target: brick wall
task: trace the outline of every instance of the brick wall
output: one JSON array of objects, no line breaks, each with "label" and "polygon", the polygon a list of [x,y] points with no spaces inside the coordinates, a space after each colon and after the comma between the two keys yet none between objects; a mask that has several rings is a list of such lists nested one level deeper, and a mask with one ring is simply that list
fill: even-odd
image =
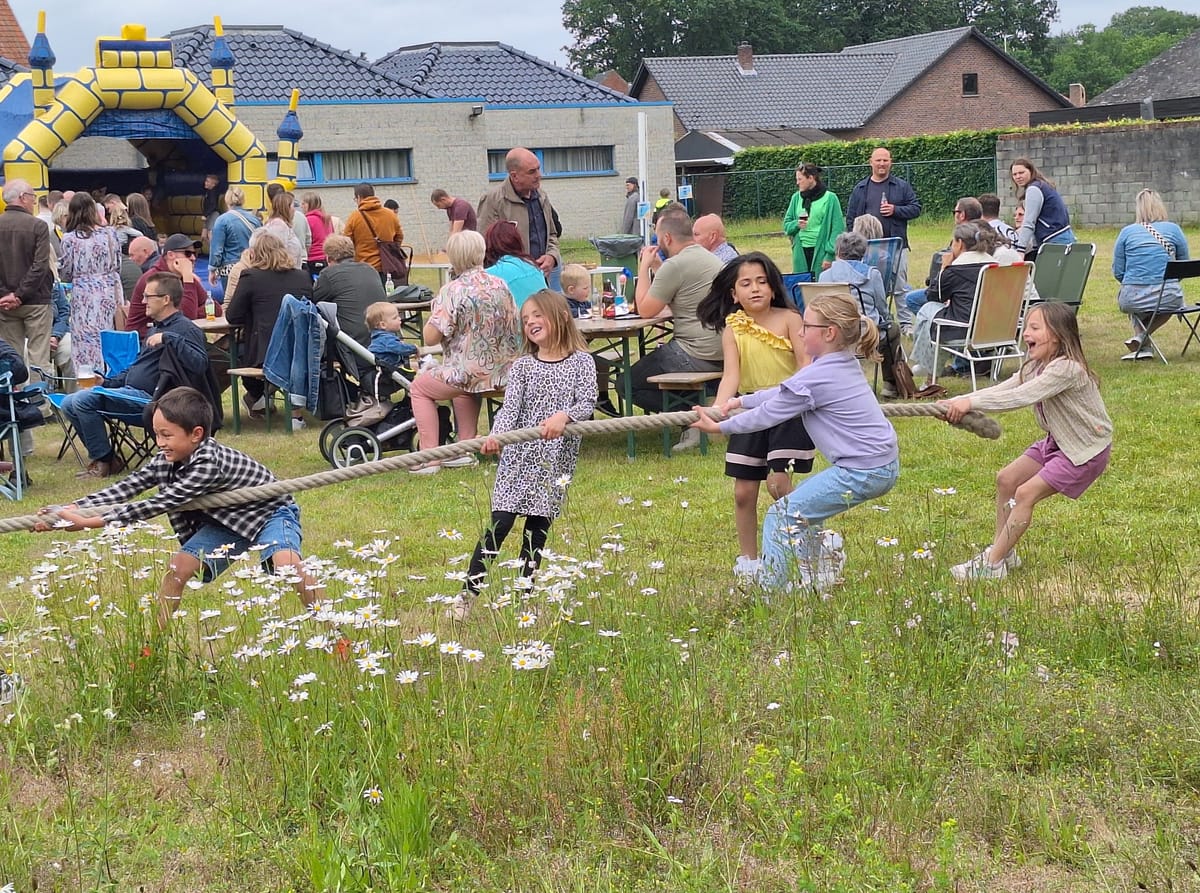
[{"label": "brick wall", "polygon": [[1073,223],[1083,226],[1124,226],[1134,221],[1134,195],[1145,187],[1161,192],[1171,220],[1181,224],[1200,223],[1200,122],[1157,122],[1062,133],[1031,133],[1000,136],[996,150],[997,182],[1009,186],[1002,199],[1008,208],[1015,203],[1009,170],[1014,159],[1021,157],[1030,159],[1066,199]]},{"label": "brick wall", "polygon": [[[639,95],[635,98],[642,102],[666,102],[670,101],[652,74],[648,74]],[[682,138],[689,132],[676,115],[672,114],[675,141]]]},{"label": "brick wall", "polygon": [[[1017,69],[1008,64],[975,38],[970,38],[953,49],[936,65],[919,78],[862,128],[837,136],[847,139],[875,137],[881,138],[1011,126],[1026,127],[1030,112],[1061,108]],[[963,73],[977,73],[979,96],[963,96]]]}]

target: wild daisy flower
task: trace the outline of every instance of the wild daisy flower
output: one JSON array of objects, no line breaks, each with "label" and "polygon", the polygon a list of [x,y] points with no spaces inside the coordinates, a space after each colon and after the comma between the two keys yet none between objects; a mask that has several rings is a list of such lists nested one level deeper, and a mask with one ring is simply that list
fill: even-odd
[{"label": "wild daisy flower", "polygon": [[415,684],[419,678],[419,672],[415,670],[402,670],[395,675],[395,681],[403,685]]},{"label": "wild daisy flower", "polygon": [[379,787],[373,786],[364,790],[362,794],[363,799],[372,805],[378,805],[383,802],[384,797]]}]

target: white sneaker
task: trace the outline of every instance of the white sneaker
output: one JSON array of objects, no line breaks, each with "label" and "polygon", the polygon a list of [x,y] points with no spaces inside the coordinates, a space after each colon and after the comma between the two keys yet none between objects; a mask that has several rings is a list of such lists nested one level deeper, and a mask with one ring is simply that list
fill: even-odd
[{"label": "white sneaker", "polygon": [[673,453],[688,451],[699,446],[701,433],[698,429],[689,427],[684,430],[679,441],[672,448]]},{"label": "white sneaker", "polygon": [[1120,360],[1127,361],[1133,361],[1145,359],[1154,359],[1154,352],[1150,349],[1142,348],[1123,355]]},{"label": "white sneaker", "polygon": [[307,425],[304,419],[292,417],[291,422],[292,431],[299,431],[305,429]]},{"label": "white sneaker", "polygon": [[473,454],[467,454],[465,455],[442,461],[442,467],[468,467],[478,465],[478,458]]},{"label": "white sneaker", "polygon": [[994,564],[990,562],[990,555],[985,551],[966,562],[951,567],[950,571],[952,576],[956,581],[965,582],[973,580],[998,580],[1003,579],[1009,574],[1005,561]]},{"label": "white sneaker", "polygon": [[[1018,554],[1014,549],[1009,552],[1004,558],[1003,563],[1008,571],[1013,571],[1022,567],[1022,562]],[[991,561],[991,547],[987,547],[982,554],[986,557],[989,562]]]},{"label": "white sneaker", "polygon": [[751,580],[757,577],[761,569],[762,564],[761,559],[753,558],[743,555],[737,557],[733,570],[733,573],[736,578],[747,580]]},{"label": "white sneaker", "polygon": [[441,469],[441,465],[436,463],[428,463],[407,469],[409,474],[418,475],[430,475],[438,473]]}]

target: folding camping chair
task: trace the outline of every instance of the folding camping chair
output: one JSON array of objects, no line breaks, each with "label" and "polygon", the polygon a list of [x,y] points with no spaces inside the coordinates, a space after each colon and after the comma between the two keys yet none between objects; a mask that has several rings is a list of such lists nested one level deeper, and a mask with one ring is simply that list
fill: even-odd
[{"label": "folding camping chair", "polygon": [[868,240],[863,262],[879,271],[883,282],[886,294],[895,308],[895,295],[898,283],[901,253],[903,249],[903,240],[898,237]]},{"label": "folding camping chair", "polygon": [[[972,390],[977,390],[975,362],[991,362],[991,378],[996,379],[1004,359],[1022,357],[1021,342],[1021,318],[1026,283],[1036,267],[1033,263],[1020,262],[1009,265],[990,264],[983,269],[978,280],[970,317],[967,323],[937,318],[932,319],[935,351],[943,351],[970,361]],[[930,382],[936,384],[937,366],[936,355]]]},{"label": "folding camping chair", "polygon": [[[106,330],[100,333],[101,349],[104,368],[95,372],[105,378],[111,378],[124,372],[136,359],[140,349],[140,342],[137,332]],[[80,451],[78,435],[70,421],[62,410],[62,405],[67,394],[56,389],[47,395],[53,415],[63,431],[63,437],[56,459],[61,460],[69,449],[83,468],[87,466],[87,457]]]},{"label": "folding camping chair", "polygon": [[799,312],[803,313],[805,306],[801,286],[804,284],[813,282],[813,277],[811,273],[791,273],[789,274],[782,274],[785,289],[788,295],[792,300]]},{"label": "folding camping chair", "polygon": [[[44,395],[45,385],[41,383],[14,386],[12,382],[12,371],[6,362],[0,365],[0,415],[3,419],[0,423],[0,459],[7,455],[11,468],[6,476],[0,476],[0,494],[12,500],[20,500],[23,496],[27,478],[20,440],[21,429],[18,407],[21,403],[40,403]],[[41,424],[41,420],[34,423]]]},{"label": "folding camping chair", "polygon": [[[1190,330],[1181,353],[1182,358],[1193,339],[1200,339],[1200,303],[1184,304],[1175,310],[1161,310],[1167,283],[1171,281],[1200,277],[1200,260],[1192,260],[1180,261],[1172,260],[1167,262],[1159,292],[1155,310],[1151,317],[1152,322],[1157,316],[1175,316]],[[1146,332],[1142,340],[1142,348],[1149,348],[1160,357],[1164,364],[1168,362],[1164,353],[1150,333]]]}]

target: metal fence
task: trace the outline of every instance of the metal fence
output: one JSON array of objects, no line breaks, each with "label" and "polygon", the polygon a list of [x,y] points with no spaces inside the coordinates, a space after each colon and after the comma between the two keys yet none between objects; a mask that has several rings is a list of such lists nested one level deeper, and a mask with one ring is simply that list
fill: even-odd
[{"label": "metal fence", "polygon": [[[794,168],[734,171],[688,175],[683,181],[693,187],[693,214],[716,213],[729,220],[782,216],[796,188]],[[898,162],[893,165],[892,174],[910,183],[922,204],[922,214],[935,216],[949,215],[958,197],[996,192],[996,169],[994,157],[937,160],[924,162]],[[837,194],[844,207],[855,184],[871,172],[867,164],[824,167],[823,175],[826,186]]]}]

